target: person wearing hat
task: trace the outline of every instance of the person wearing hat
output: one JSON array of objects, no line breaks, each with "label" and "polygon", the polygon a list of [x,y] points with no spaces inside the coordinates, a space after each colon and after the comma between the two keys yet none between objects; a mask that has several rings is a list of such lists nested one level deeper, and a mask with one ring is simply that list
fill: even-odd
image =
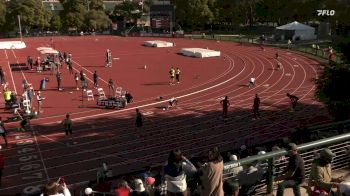
[{"label": "person wearing hat", "polygon": [[319,158],[315,159],[312,164],[310,173],[309,186],[314,186],[314,191],[312,192],[326,193],[330,193],[332,188],[336,188],[338,193],[339,189],[339,184],[342,180],[342,178],[332,178],[331,164],[332,160],[336,155],[329,149],[325,148],[320,151],[320,155]]},{"label": "person wearing hat", "polygon": [[305,170],[304,161],[303,159],[298,152],[297,145],[293,143],[290,143],[288,147],[289,147],[289,160],[288,165],[284,173],[286,174],[281,177],[283,181],[278,185],[277,196],[283,196],[284,194],[284,189],[287,188],[293,188],[293,192],[295,196],[301,196],[300,187],[300,186],[305,180]]},{"label": "person wearing hat", "polygon": [[131,196],[149,196],[149,193],[147,192],[141,179],[135,179],[134,181],[134,185],[135,187],[132,193],[131,192]]}]

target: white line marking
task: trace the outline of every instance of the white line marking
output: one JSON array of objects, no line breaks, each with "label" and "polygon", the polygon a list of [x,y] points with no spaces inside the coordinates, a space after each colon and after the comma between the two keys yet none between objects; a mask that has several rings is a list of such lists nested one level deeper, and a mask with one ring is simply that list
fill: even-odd
[{"label": "white line marking", "polygon": [[[12,71],[10,66],[10,62],[8,60],[7,64],[8,62],[8,66],[11,77],[15,92],[17,95],[17,91],[13,76]],[[6,49],[5,51],[6,55],[7,55]]]},{"label": "white line marking", "polygon": [[4,51],[6,58],[7,60],[8,58],[8,56],[6,50],[4,50]]},{"label": "white line marking", "polygon": [[[80,117],[72,119],[73,120],[79,120],[96,117],[114,114],[123,112],[133,110],[137,108],[142,108],[159,104],[168,102],[168,100],[164,100],[164,101],[153,102],[153,103],[133,107],[121,110],[114,111],[105,113],[92,115],[88,116]],[[242,73],[245,69],[244,67],[237,75],[228,79],[227,80],[220,83],[214,85],[210,87],[199,90],[194,92],[179,96],[177,96],[178,99],[188,97],[192,95],[198,94],[202,92],[204,92],[222,85],[229,82],[234,79]],[[53,124],[50,122],[48,123],[44,123],[43,125]],[[234,61],[232,60],[233,68],[234,66]]]},{"label": "white line marking", "polygon": [[37,139],[35,132],[35,131],[32,130],[32,133],[35,141],[36,147],[37,145],[38,152],[40,156],[41,161],[43,165],[43,166],[46,176],[48,182],[50,180],[47,170],[47,168],[43,159],[42,153],[39,145]]}]

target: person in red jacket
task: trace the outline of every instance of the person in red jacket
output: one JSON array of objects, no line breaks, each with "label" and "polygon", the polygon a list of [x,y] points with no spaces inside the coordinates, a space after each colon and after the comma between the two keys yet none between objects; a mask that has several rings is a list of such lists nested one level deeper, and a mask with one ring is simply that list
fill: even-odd
[{"label": "person in red jacket", "polygon": [[[4,157],[2,153],[0,152],[0,188],[2,185],[2,174],[4,166]],[[0,151],[1,149],[2,148],[0,145]]]}]

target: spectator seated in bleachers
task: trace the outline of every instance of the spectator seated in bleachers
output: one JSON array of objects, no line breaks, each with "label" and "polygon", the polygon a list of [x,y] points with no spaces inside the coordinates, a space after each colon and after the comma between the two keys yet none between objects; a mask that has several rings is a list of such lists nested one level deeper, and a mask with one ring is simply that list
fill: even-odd
[{"label": "spectator seated in bleachers", "polygon": [[254,195],[255,189],[256,184],[261,180],[261,176],[258,170],[259,169],[254,166],[254,163],[251,163],[246,165],[243,171],[239,173],[238,178],[239,183],[241,187],[240,191],[239,191],[242,196]]},{"label": "spectator seated in bleachers", "polygon": [[131,189],[126,181],[121,179],[120,181],[119,179],[114,190],[114,192],[118,194],[118,196],[129,196],[129,193],[130,195],[132,189]]},{"label": "spectator seated in bleachers", "polygon": [[[43,189],[43,193],[39,196],[71,196],[71,194],[68,188],[67,187],[66,183],[60,178],[58,181],[52,181],[47,184],[46,185]],[[61,192],[63,193],[58,193]]]},{"label": "spectator seated in bleachers", "polygon": [[142,180],[140,179],[135,179],[133,183],[133,186],[134,188],[131,194],[129,195],[132,196],[149,196],[149,194],[145,188]]},{"label": "spectator seated in bleachers", "polygon": [[[230,178],[224,181],[223,187],[225,195],[232,196],[238,196],[239,194],[239,183],[237,178],[239,173],[243,171],[243,167],[242,166],[238,166],[238,167],[231,168],[229,172],[233,175],[231,176],[230,177]],[[238,159],[236,155],[230,155],[230,161],[237,161]]]}]

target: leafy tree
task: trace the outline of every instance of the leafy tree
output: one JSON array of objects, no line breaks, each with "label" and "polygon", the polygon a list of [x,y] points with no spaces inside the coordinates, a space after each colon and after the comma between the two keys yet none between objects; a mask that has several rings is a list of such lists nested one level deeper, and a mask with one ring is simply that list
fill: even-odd
[{"label": "leafy tree", "polygon": [[61,21],[60,16],[53,16],[51,19],[50,25],[51,23],[51,29],[53,30],[57,30],[57,31],[61,29],[62,28],[62,24]]},{"label": "leafy tree", "polygon": [[129,22],[131,22],[135,24],[137,19],[141,17],[141,13],[139,4],[137,2],[133,1],[123,1],[123,2],[115,6],[114,13],[115,15],[120,16],[123,18],[124,23]]},{"label": "leafy tree", "polygon": [[348,119],[350,115],[350,91],[348,86],[350,82],[350,71],[348,67],[343,65],[337,65],[337,66],[325,69],[318,80],[316,82],[317,87],[316,92],[316,96],[319,100],[325,104],[328,109],[329,113],[333,116],[335,121],[339,121]]},{"label": "leafy tree", "polygon": [[1,30],[4,25],[5,25],[6,21],[6,5],[5,0],[0,0],[0,28]]},{"label": "leafy tree", "polygon": [[14,27],[17,23],[17,15],[21,15],[21,23],[23,27],[34,28],[44,29],[49,27],[50,26],[49,22],[52,16],[52,13],[44,8],[42,5],[40,0],[19,0],[15,1],[11,1],[9,2],[8,11],[6,18],[9,22],[7,24],[12,27]]},{"label": "leafy tree", "polygon": [[104,7],[103,0],[90,0],[89,7],[90,10],[98,10],[103,11],[104,9]]},{"label": "leafy tree", "polygon": [[84,0],[59,0],[62,4],[64,9],[60,14],[62,21],[64,27],[68,29],[73,28],[79,31],[82,30],[84,26],[85,16],[87,12],[87,8]]},{"label": "leafy tree", "polygon": [[86,18],[86,22],[87,28],[90,30],[94,30],[92,29],[99,31],[107,28],[110,27],[111,23],[111,21],[107,15],[101,10],[91,10],[87,13]]}]

